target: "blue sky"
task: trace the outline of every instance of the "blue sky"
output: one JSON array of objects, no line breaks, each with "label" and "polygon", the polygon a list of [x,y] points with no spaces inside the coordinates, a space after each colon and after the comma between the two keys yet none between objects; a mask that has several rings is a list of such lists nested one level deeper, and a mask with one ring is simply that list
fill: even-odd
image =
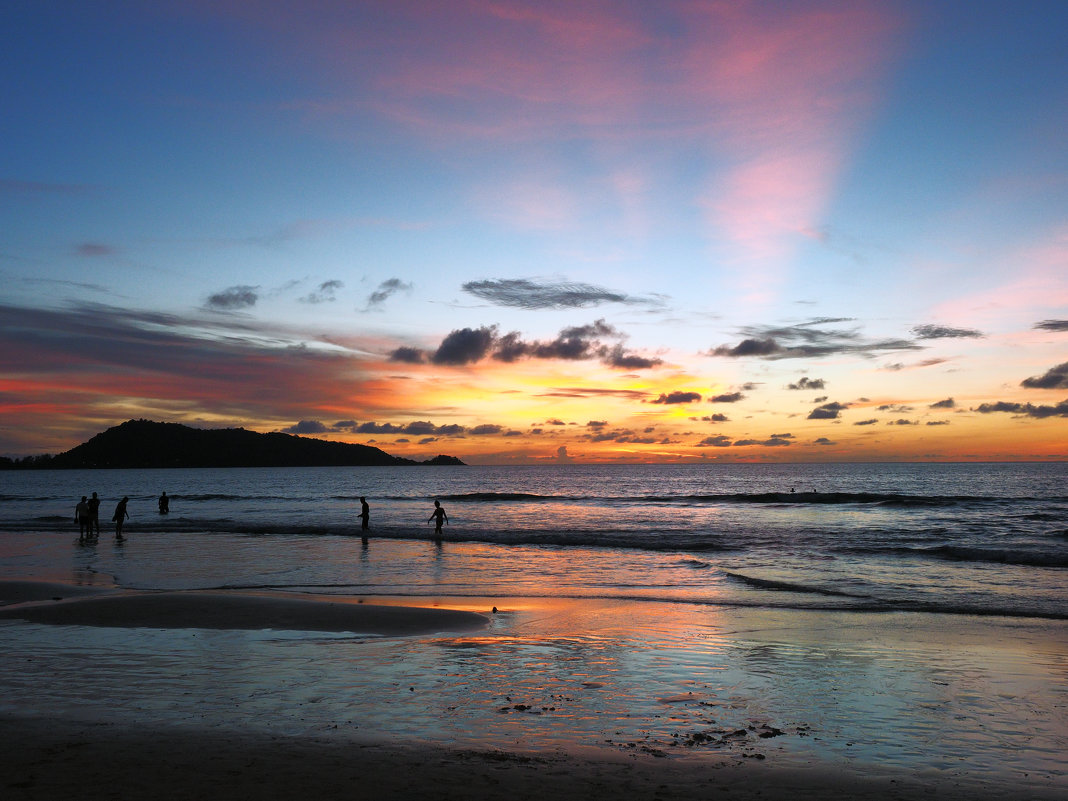
[{"label": "blue sky", "polygon": [[917,3],[475,2],[8,3],[0,13],[5,59],[0,75],[7,111],[0,119],[0,277],[6,286],[0,304],[0,454],[57,452],[131,416],[292,432],[372,444],[405,456],[448,453],[483,462],[1065,458],[1068,338],[1068,63],[1062,46],[1068,8],[1061,3]]}]

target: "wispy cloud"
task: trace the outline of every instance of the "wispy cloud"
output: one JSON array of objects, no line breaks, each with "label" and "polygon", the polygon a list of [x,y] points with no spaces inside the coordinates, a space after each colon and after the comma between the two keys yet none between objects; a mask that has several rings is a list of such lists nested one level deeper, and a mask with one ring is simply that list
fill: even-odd
[{"label": "wispy cloud", "polygon": [[[773,9],[756,3],[672,3],[653,15],[636,5],[604,3],[534,4],[517,0],[460,4],[380,4],[349,14],[343,4],[310,17],[293,7],[256,8],[230,5],[225,13],[242,15],[248,24],[285,31],[292,65],[329,73],[336,100],[308,99],[302,106],[322,118],[372,114],[396,127],[442,142],[509,147],[583,140],[610,144],[618,162],[606,164],[604,184],[613,188],[621,206],[635,208],[633,178],[634,146],[673,140],[701,153],[718,167],[702,198],[713,234],[770,263],[802,232],[814,229],[865,118],[879,98],[881,77],[894,51],[900,20],[883,4],[818,2]],[[522,175],[497,183],[495,211],[537,224],[559,225],[577,216],[564,181],[534,180]]]},{"label": "wispy cloud", "polygon": [[78,256],[91,258],[115,255],[119,250],[115,247],[106,243],[94,242],[83,242],[75,246],[75,252]]},{"label": "wispy cloud", "polygon": [[377,289],[370,294],[367,299],[365,310],[376,310],[381,308],[389,298],[399,292],[410,292],[413,285],[398,278],[390,278],[380,283]]},{"label": "wispy cloud", "polygon": [[344,287],[343,281],[334,279],[322,283],[312,292],[300,298],[301,302],[316,304],[327,302],[332,302],[336,300],[335,293]]},{"label": "wispy cloud", "polygon": [[240,317],[206,315],[198,317],[143,311],[83,302],[59,310],[0,305],[0,375],[20,377],[6,384],[5,406],[18,396],[17,415],[34,415],[33,409],[62,396],[70,398],[80,419],[99,417],[112,422],[117,414],[138,413],[151,406],[175,420],[198,414],[241,420],[309,419],[307,412],[318,407],[351,408],[363,376],[359,357],[333,346],[322,346],[290,332],[268,329]]},{"label": "wispy cloud", "polygon": [[940,358],[930,358],[911,364],[899,363],[889,363],[878,369],[889,372],[898,372],[908,370],[925,368],[935,366],[946,363],[948,359]]},{"label": "wispy cloud", "polygon": [[613,389],[600,387],[561,387],[554,388],[548,392],[540,393],[540,397],[581,398],[615,397],[636,400],[644,400],[649,394],[638,390]]}]

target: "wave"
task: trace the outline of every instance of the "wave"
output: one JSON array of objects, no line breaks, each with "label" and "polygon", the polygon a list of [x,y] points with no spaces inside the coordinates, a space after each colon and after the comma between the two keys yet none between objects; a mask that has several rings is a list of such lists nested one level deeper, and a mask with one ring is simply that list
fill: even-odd
[{"label": "wave", "polygon": [[1057,522],[1065,520],[1068,515],[1063,513],[1036,512],[1020,516],[1021,519],[1034,521]]},{"label": "wave", "polygon": [[[671,494],[657,493],[626,495],[478,491],[437,495],[413,494],[378,495],[373,499],[376,503],[407,502],[425,503],[435,499],[460,504],[548,504],[557,503],[598,505],[610,508],[632,505],[690,506],[733,504],[805,506],[814,505],[855,505],[897,507],[934,507],[1068,503],[1068,497],[1023,497],[968,495],[928,495],[869,492],[782,492]],[[289,493],[243,493],[210,492],[186,494],[170,494],[172,503],[296,503],[319,500],[352,503],[358,502],[359,494],[333,494],[320,497]],[[1020,515],[1020,519],[1039,521],[1060,521],[1066,515],[1045,511]],[[54,497],[35,498],[0,494],[0,502],[56,502]],[[145,502],[154,502],[156,495],[142,497]]]},{"label": "wave", "polygon": [[761,579],[730,571],[722,571],[726,576],[754,588],[772,590],[850,598],[871,598],[867,595],[862,595],[796,583],[775,580]]},{"label": "wave", "polygon": [[926,554],[953,561],[982,562],[1041,567],[1068,567],[1068,555],[1062,552],[1054,553],[1001,548],[987,548],[972,546],[943,545],[922,549]]},{"label": "wave", "polygon": [[934,558],[946,561],[1003,564],[1033,567],[1044,567],[1061,568],[1068,567],[1068,555],[1060,550],[1054,552],[1048,551],[976,546],[950,545],[947,544],[923,547],[910,547],[904,546],[880,548],[849,547],[840,550],[844,553],[852,553],[860,555],[899,555],[909,557]]},{"label": "wave", "polygon": [[484,491],[440,496],[439,499],[456,503],[551,503],[555,502],[603,504],[609,506],[624,504],[696,505],[733,504],[843,505],[854,504],[911,507],[937,507],[964,504],[1035,501],[1040,499],[958,495],[938,496],[859,492],[784,492],[691,494],[674,495],[656,494],[619,496],[605,496],[582,494],[541,494],[521,492],[499,492]]},{"label": "wave", "polygon": [[704,569],[712,567],[711,563],[705,561],[694,559],[686,559],[678,563],[682,566],[689,567],[695,569]]},{"label": "wave", "polygon": [[565,500],[589,500],[590,496],[559,496],[517,492],[474,492],[440,496],[439,499],[455,502],[494,502],[517,501],[542,501]]}]

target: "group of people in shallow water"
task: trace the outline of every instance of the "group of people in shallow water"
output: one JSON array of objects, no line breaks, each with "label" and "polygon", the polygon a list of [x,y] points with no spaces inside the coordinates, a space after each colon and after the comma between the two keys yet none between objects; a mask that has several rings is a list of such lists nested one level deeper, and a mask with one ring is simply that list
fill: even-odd
[{"label": "group of people in shallow water", "polygon": [[[99,521],[99,509],[101,501],[96,491],[89,497],[83,495],[75,510],[75,521],[79,526],[79,543],[96,542],[99,537],[100,530]],[[125,540],[122,531],[125,520],[129,519],[127,508],[129,498],[125,495],[116,505],[112,520],[115,524],[115,540],[120,543]],[[169,498],[164,491],[158,500],[159,514],[169,514]]]},{"label": "group of people in shallow water", "polygon": [[[442,526],[449,522],[445,509],[441,506],[440,501],[434,500],[434,510],[427,521],[428,525],[433,520],[435,524],[434,539],[440,541],[443,536]],[[360,496],[361,510],[359,516],[361,522],[362,538],[366,542],[368,538],[369,522],[370,514],[369,505],[365,497]]]},{"label": "group of people in shallow water", "polygon": [[[91,498],[83,495],[75,510],[75,521],[79,526],[79,543],[94,542],[99,539],[99,507],[101,502],[96,492],[93,492]],[[130,498],[125,496],[117,504],[112,519],[115,524],[115,541],[120,542],[125,540],[122,531],[125,520],[130,518],[126,507]],[[448,516],[438,500],[434,500],[434,509],[427,522],[435,521],[434,539],[440,541],[443,536],[442,526],[449,523]],[[360,514],[362,537],[365,542],[368,538],[370,510],[366,497],[360,496],[361,509]],[[169,514],[169,498],[165,490],[158,499],[159,514]]]}]

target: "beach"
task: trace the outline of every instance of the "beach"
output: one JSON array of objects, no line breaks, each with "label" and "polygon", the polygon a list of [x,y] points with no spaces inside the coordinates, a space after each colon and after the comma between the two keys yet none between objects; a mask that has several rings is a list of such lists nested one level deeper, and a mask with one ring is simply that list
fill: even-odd
[{"label": "beach", "polygon": [[[644,466],[635,467],[367,469],[328,468],[122,471],[13,471],[0,494],[0,720],[5,798],[229,798],[321,796],[480,798],[661,798],[718,794],[736,798],[1064,798],[1068,788],[1068,596],[1063,465]],[[73,504],[89,491],[130,500],[124,542],[105,529],[96,542],[79,543]],[[443,542],[432,540],[433,499],[448,510]],[[370,529],[362,539],[359,497],[370,501]],[[169,514],[156,513],[161,490],[170,498]]]},{"label": "beach", "polygon": [[495,610],[485,599],[441,599],[420,607],[408,599],[291,598],[264,592],[138,592],[37,581],[0,582],[0,632],[7,656],[2,679],[5,797],[20,799],[89,798],[409,797],[431,794],[439,798],[661,798],[723,792],[733,798],[1007,798],[1057,798],[1068,788],[1062,764],[1066,693],[1056,682],[1068,665],[1068,636],[1050,642],[1048,628],[978,619],[941,626],[933,617],[779,610],[703,610],[589,600],[512,599]]}]

